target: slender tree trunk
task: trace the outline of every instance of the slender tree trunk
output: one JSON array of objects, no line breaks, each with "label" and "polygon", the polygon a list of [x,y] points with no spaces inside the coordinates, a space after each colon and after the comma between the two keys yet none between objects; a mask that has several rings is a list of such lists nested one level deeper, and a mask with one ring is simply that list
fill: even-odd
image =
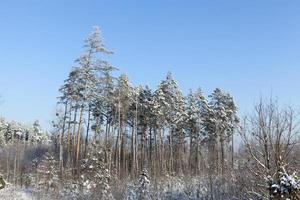
[{"label": "slender tree trunk", "polygon": [[133,125],[132,129],[132,133],[131,144],[131,176],[134,177],[135,175],[135,129]]},{"label": "slender tree trunk", "polygon": [[136,131],[135,136],[135,147],[134,145],[135,151],[135,164],[134,162],[135,166],[135,174],[137,177],[139,170],[139,166],[138,151],[138,129],[136,125],[135,133]]},{"label": "slender tree trunk", "polygon": [[166,166],[165,151],[164,139],[165,131],[163,126],[162,131],[160,135],[160,146],[161,144],[160,154],[161,158],[160,156],[161,164],[161,170],[162,172],[166,172]]},{"label": "slender tree trunk", "polygon": [[153,159],[153,151],[152,153],[153,149],[153,143],[152,136],[153,138],[152,134],[153,135],[152,131],[152,127],[149,127],[149,163],[150,161],[149,166],[151,167],[151,171],[153,174],[153,165],[154,167],[153,162],[154,162]]},{"label": "slender tree trunk", "polygon": [[79,171],[80,165],[79,167],[80,163],[80,155],[81,139],[81,127],[83,119],[84,107],[84,105],[81,106],[80,116],[78,128],[77,137],[76,155],[76,169],[77,173],[76,173],[79,178],[80,173]]},{"label": "slender tree trunk", "polygon": [[193,170],[194,157],[193,156],[193,139],[192,135],[193,135],[190,130],[190,144],[189,153],[190,151],[189,156],[189,168],[191,173]]},{"label": "slender tree trunk", "polygon": [[135,110],[134,129],[134,141],[133,139],[134,145],[133,147],[134,151],[134,163],[133,161],[134,169],[134,175],[137,175],[138,166],[137,149],[137,142],[138,126],[138,97],[136,100]]},{"label": "slender tree trunk", "polygon": [[19,135],[18,138],[18,143],[17,158],[17,185],[21,184],[19,183],[21,178],[22,178],[21,173],[21,167],[20,169],[21,163],[21,153],[20,148],[22,148],[22,143],[20,143],[20,139],[21,139]]},{"label": "slender tree trunk", "polygon": [[177,168],[179,169],[177,169],[179,174],[182,174],[183,172],[183,167],[184,159],[182,155],[183,153],[184,155],[185,147],[184,140],[182,130],[180,127],[177,131],[176,129],[177,132],[178,140],[177,157],[177,166],[178,164]]},{"label": "slender tree trunk", "polygon": [[121,151],[122,137],[122,133],[121,126],[122,128],[121,121],[120,105],[120,101],[119,99],[118,106],[118,133],[116,143],[115,155],[116,163],[116,169],[117,167],[119,177],[121,178]]},{"label": "slender tree trunk", "polygon": [[224,147],[225,149],[224,144],[224,139],[220,139],[221,151],[221,174],[223,178],[225,174],[225,151]]},{"label": "slender tree trunk", "polygon": [[69,117],[67,132],[67,156],[66,165],[68,166],[70,162],[71,158],[72,145],[70,144],[72,144],[71,129],[71,117],[72,115],[71,108],[72,110],[71,106],[70,104]]},{"label": "slender tree trunk", "polygon": [[212,177],[212,173],[210,173],[209,182],[210,190],[211,200],[214,200],[214,190]]},{"label": "slender tree trunk", "polygon": [[109,136],[110,132],[110,120],[108,116],[107,116],[105,128],[105,159],[106,163],[108,163],[111,152],[111,146],[109,140],[110,134]]},{"label": "slender tree trunk", "polygon": [[231,140],[232,138],[231,145],[231,160],[232,158],[231,162],[232,166],[232,171],[234,168],[234,134],[232,134]]},{"label": "slender tree trunk", "polygon": [[210,156],[209,161],[209,181],[211,197],[211,200],[214,200],[214,187],[213,178],[212,178],[215,174],[215,166],[216,168],[215,163],[216,163],[215,160],[216,156],[215,158],[215,141],[211,139],[209,142],[209,147],[210,153],[209,151]]},{"label": "slender tree trunk", "polygon": [[196,147],[196,167],[195,172],[196,170],[196,175],[199,175],[201,170],[202,173],[204,167],[201,166],[203,166],[201,156],[202,158],[201,153],[199,138],[197,136]]},{"label": "slender tree trunk", "polygon": [[125,143],[125,125],[124,114],[121,115],[120,132],[120,171],[121,179],[123,176],[124,178],[126,165],[125,160],[125,152],[126,148]]},{"label": "slender tree trunk", "polygon": [[222,199],[225,192],[226,189],[224,188],[226,187],[225,184],[225,153],[224,140],[221,136],[220,142],[221,148],[221,180],[222,184],[221,188],[222,194],[221,193]]},{"label": "slender tree trunk", "polygon": [[134,124],[132,128],[132,162],[131,166],[132,168],[132,172],[131,172],[133,177],[135,177],[137,174],[137,146],[136,148],[137,144],[137,130],[138,122],[137,124],[138,116],[137,107],[138,103],[137,105],[137,99],[136,101],[136,107],[135,111]]},{"label": "slender tree trunk", "polygon": [[170,164],[169,169],[170,170],[168,171],[173,172],[174,168],[174,164],[173,149],[173,138],[172,133],[173,135],[172,130],[172,129],[170,126],[169,131],[169,146],[170,156],[169,160],[170,158],[169,163],[170,161],[169,166]]},{"label": "slender tree trunk", "polygon": [[[115,165],[119,176],[120,172],[120,165],[119,167],[120,159],[120,143],[119,145],[120,141],[119,143],[120,139],[120,129],[118,129],[117,134],[117,136],[115,144],[115,151],[114,155],[115,161]],[[116,130],[115,128],[115,130],[114,133]]]},{"label": "slender tree trunk", "polygon": [[63,153],[64,151],[64,136],[65,128],[67,113],[68,102],[66,100],[65,105],[65,110],[63,118],[63,125],[62,129],[60,133],[60,138],[59,142],[60,140],[59,151],[59,167],[60,171],[59,176],[61,180],[63,179],[64,169]]},{"label": "slender tree trunk", "polygon": [[155,152],[154,157],[155,155],[153,162],[153,169],[155,179],[157,175],[157,169],[156,171],[157,167],[157,160],[159,159],[158,152],[158,144],[159,146],[157,136],[158,127],[155,125],[154,134],[154,144],[155,150],[154,154]]},{"label": "slender tree trunk", "polygon": [[111,129],[113,129],[112,132],[113,133],[115,132],[112,123],[111,125],[111,121],[109,122],[108,123],[108,127],[107,138],[109,139],[108,143],[107,152],[107,160],[109,173],[111,171],[111,167],[113,163],[112,162],[112,150],[113,146],[112,148],[113,143],[112,143],[113,141],[111,137],[112,137],[111,134]]},{"label": "slender tree trunk", "polygon": [[7,163],[7,178],[6,178],[8,182],[10,179],[10,150],[8,147],[7,152],[7,161],[6,159]]},{"label": "slender tree trunk", "polygon": [[86,132],[85,143],[84,154],[84,158],[86,158],[87,150],[88,146],[88,142],[89,132],[90,126],[91,112],[91,107],[89,104],[88,115],[88,119]]},{"label": "slender tree trunk", "polygon": [[145,130],[143,126],[143,128],[141,138],[141,168],[142,170],[145,166],[144,167],[146,158],[145,155],[145,148],[146,150],[145,143],[145,133],[146,135]]},{"label": "slender tree trunk", "polygon": [[17,169],[17,162],[19,147],[19,136],[17,136],[17,146],[14,157],[14,185],[18,184],[17,183],[17,172],[18,174]]},{"label": "slender tree trunk", "polygon": [[158,128],[158,146],[157,144],[158,148],[157,146],[158,162],[159,162],[158,165],[160,166],[156,166],[159,168],[159,174],[160,176],[163,171],[164,173],[164,164],[163,155],[164,151],[163,142],[162,129],[160,128]]},{"label": "slender tree trunk", "polygon": [[70,162],[70,168],[73,163],[73,165],[72,170],[75,175],[75,170],[74,170],[76,167],[76,154],[75,156],[76,148],[76,132],[77,116],[78,106],[76,105],[74,113],[73,125],[72,136],[73,137],[72,142],[72,147],[70,147],[71,149],[70,148],[71,153]]}]

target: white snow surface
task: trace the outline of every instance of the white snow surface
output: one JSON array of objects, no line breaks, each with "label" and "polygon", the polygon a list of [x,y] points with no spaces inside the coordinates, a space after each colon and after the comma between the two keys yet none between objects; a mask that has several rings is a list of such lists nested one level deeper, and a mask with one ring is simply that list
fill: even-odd
[{"label": "white snow surface", "polygon": [[16,188],[12,186],[7,186],[7,187],[1,190],[0,191],[0,199],[3,200],[33,200],[35,199],[32,194],[32,191],[31,191],[27,189]]}]

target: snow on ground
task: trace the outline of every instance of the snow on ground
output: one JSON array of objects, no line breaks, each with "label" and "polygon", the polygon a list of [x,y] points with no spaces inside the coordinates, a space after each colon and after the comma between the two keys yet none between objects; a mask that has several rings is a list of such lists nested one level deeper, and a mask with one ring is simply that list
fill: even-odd
[{"label": "snow on ground", "polygon": [[31,191],[29,190],[18,188],[16,188],[12,186],[7,186],[7,187],[1,190],[0,191],[0,199],[3,200],[34,200],[33,196]]}]

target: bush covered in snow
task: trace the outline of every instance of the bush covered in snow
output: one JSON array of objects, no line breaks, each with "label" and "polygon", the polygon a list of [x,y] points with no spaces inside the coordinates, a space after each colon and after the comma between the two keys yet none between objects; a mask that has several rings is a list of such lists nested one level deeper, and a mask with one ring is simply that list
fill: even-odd
[{"label": "bush covered in snow", "polygon": [[276,176],[278,176],[274,178],[270,176],[267,177],[268,189],[270,192],[272,200],[273,199],[286,199],[286,200],[299,198],[300,192],[300,180],[296,174],[295,172],[291,175],[287,173],[284,167],[281,167],[281,172],[280,170]]}]

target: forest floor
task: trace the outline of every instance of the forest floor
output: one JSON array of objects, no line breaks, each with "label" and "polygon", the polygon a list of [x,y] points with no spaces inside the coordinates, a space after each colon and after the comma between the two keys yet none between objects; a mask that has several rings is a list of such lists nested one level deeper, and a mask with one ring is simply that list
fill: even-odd
[{"label": "forest floor", "polygon": [[0,199],[3,200],[34,200],[34,198],[32,194],[32,191],[28,190],[29,189],[24,189],[16,188],[12,186],[8,186],[1,190],[0,191]]}]

